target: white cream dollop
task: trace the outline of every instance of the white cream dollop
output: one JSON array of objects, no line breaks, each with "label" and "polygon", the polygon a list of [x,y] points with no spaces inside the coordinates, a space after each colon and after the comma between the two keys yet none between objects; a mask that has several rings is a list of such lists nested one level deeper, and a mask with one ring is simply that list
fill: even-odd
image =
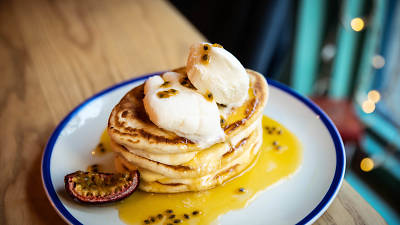
[{"label": "white cream dollop", "polygon": [[249,77],[245,69],[237,59],[229,52],[221,47],[215,46],[208,43],[199,43],[193,45],[190,49],[190,51],[186,67],[189,79],[194,86],[203,94],[210,92],[212,93],[216,102],[222,104],[234,106],[241,106],[248,97],[249,81]]},{"label": "white cream dollop", "polygon": [[[181,85],[180,81],[184,78],[184,75],[173,72],[166,72],[162,77],[156,76],[150,78],[145,82],[144,91],[145,96],[143,100],[145,109],[151,121],[159,127],[169,131],[171,131],[196,143],[200,146],[205,148],[217,142],[224,141],[225,135],[220,125],[220,116],[216,102],[207,100],[204,96],[192,89]],[[173,89],[177,91],[170,96],[162,98],[158,94]]]}]

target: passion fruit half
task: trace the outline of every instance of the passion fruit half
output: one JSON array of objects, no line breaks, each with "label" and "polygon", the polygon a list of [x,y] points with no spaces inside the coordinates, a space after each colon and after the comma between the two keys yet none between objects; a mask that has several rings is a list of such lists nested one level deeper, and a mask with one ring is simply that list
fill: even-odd
[{"label": "passion fruit half", "polygon": [[79,171],[66,175],[64,180],[67,193],[77,202],[91,204],[100,204],[113,202],[121,200],[131,195],[135,191],[139,184],[139,173],[137,170],[124,173],[118,173],[88,172]]}]

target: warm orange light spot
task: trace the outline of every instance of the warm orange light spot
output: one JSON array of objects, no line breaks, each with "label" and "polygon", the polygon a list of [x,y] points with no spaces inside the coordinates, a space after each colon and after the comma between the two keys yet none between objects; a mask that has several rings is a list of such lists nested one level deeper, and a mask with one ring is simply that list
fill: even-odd
[{"label": "warm orange light spot", "polygon": [[362,160],[360,164],[360,167],[362,171],[367,172],[371,171],[374,167],[374,161],[370,158],[366,158],[362,159]]},{"label": "warm orange light spot", "polygon": [[376,90],[372,90],[368,92],[368,100],[373,101],[371,102],[377,103],[380,99],[381,98],[380,93]]},{"label": "warm orange light spot", "polygon": [[350,24],[352,29],[357,32],[361,31],[364,27],[364,23],[363,19],[362,19],[358,17],[357,17],[353,19],[352,19]]},{"label": "warm orange light spot", "polygon": [[375,103],[372,101],[368,99],[369,100],[365,100],[362,104],[362,110],[366,113],[372,113],[375,109]]}]

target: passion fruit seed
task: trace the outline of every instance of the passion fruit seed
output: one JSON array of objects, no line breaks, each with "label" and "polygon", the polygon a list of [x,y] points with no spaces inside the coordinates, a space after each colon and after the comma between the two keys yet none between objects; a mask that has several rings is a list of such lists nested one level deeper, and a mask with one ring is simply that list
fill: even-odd
[{"label": "passion fruit seed", "polygon": [[226,121],[221,115],[220,120],[220,125],[223,126],[224,126]]},{"label": "passion fruit seed", "polygon": [[241,193],[247,192],[247,190],[246,189],[242,187],[243,188],[239,188],[238,191]]},{"label": "passion fruit seed", "polygon": [[284,132],[279,128],[274,126],[269,127],[271,126],[266,126],[264,127],[268,134],[275,134],[280,135]]},{"label": "passion fruit seed", "polygon": [[107,152],[106,151],[106,150],[103,144],[104,143],[99,143],[96,147],[91,153],[93,155],[102,155]]},{"label": "passion fruit seed", "polygon": [[210,47],[208,44],[204,44],[206,45],[203,45],[203,50],[201,54],[204,54],[201,57],[201,62],[206,65],[209,63],[210,59],[210,58],[208,54]]},{"label": "passion fruit seed", "polygon": [[195,89],[195,88],[189,80],[188,77],[185,77],[181,79],[180,82],[181,85],[187,88],[194,89]]},{"label": "passion fruit seed", "polygon": [[163,88],[169,87],[170,86],[170,82],[168,81],[164,82],[163,85],[162,83],[160,87]]},{"label": "passion fruit seed", "polygon": [[[155,222],[158,221],[162,222],[163,220],[161,219],[165,216],[167,217],[168,220],[167,219],[166,224],[171,224],[174,223],[174,224],[179,223],[183,223],[185,219],[186,220],[187,220],[191,219],[190,214],[191,214],[194,216],[201,214],[202,213],[198,210],[195,210],[191,213],[184,213],[181,218],[177,217],[176,214],[173,214],[173,210],[171,209],[167,209],[163,212],[167,214],[166,215],[164,215],[160,213],[155,216],[150,216],[146,219],[144,221],[145,224],[150,224]],[[168,221],[169,219],[170,223],[168,223]]]},{"label": "passion fruit seed", "polygon": [[170,90],[161,91],[157,93],[157,96],[160,98],[168,98],[177,94],[178,94],[178,90],[174,89],[168,89]]},{"label": "passion fruit seed", "polygon": [[205,98],[209,101],[213,101],[213,96],[211,92],[207,92],[205,96]]},{"label": "passion fruit seed", "polygon": [[100,166],[98,164],[94,164],[90,166],[89,166],[87,170],[90,172],[99,172],[100,170]]}]

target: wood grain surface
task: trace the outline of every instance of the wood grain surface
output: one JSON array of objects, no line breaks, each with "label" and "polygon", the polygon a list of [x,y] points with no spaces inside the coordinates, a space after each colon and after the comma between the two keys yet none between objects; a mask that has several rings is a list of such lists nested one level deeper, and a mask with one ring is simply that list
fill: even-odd
[{"label": "wood grain surface", "polygon": [[[143,74],[178,67],[184,64],[190,44],[206,39],[167,2],[155,0],[128,1],[118,0],[97,0],[83,1],[75,0],[43,1],[16,0],[14,1],[0,1],[0,137],[0,166],[0,224],[64,224],[49,202],[42,187],[40,171],[41,155],[48,138],[59,121],[76,105],[93,94],[117,82]],[[316,224],[386,224],[379,214],[369,205],[345,182],[338,196],[325,214],[318,220]]]}]

